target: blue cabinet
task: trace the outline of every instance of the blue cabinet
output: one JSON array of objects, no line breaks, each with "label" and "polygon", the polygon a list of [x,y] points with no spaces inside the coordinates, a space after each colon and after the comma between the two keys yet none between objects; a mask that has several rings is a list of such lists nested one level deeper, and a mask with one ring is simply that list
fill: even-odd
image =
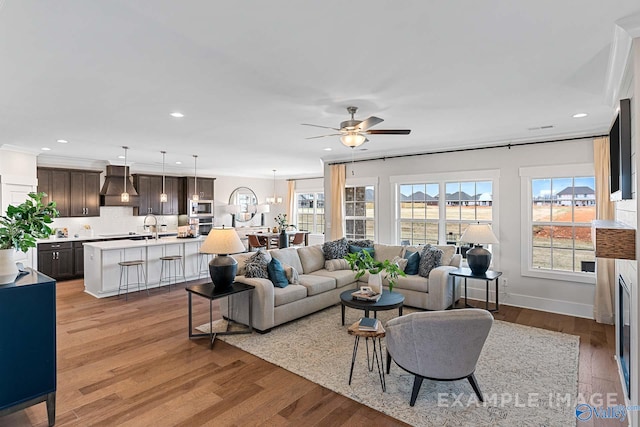
[{"label": "blue cabinet", "polygon": [[53,426],[55,422],[56,362],[56,281],[36,271],[28,270],[28,274],[21,276],[12,284],[0,286],[0,417],[41,402],[46,402],[49,422],[49,426]]}]

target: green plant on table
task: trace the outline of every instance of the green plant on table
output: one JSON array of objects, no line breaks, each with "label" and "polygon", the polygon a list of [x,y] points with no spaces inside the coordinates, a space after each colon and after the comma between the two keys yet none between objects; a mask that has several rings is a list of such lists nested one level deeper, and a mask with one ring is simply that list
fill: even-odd
[{"label": "green plant on table", "polygon": [[0,216],[0,249],[10,249],[14,248],[19,250],[25,252],[30,248],[36,247],[36,239],[41,238],[46,238],[50,235],[52,231],[48,224],[52,224],[53,218],[60,216],[55,202],[43,203],[42,198],[47,196],[46,193],[29,193],[26,201],[17,206],[9,205],[7,209],[6,215]]},{"label": "green plant on table", "polygon": [[403,270],[397,264],[387,260],[381,262],[374,259],[368,251],[364,250],[359,252],[349,253],[345,257],[351,269],[356,272],[355,276],[356,280],[363,276],[367,270],[371,274],[383,273],[384,278],[388,279],[389,287],[389,291],[392,292],[399,276],[406,276]]}]

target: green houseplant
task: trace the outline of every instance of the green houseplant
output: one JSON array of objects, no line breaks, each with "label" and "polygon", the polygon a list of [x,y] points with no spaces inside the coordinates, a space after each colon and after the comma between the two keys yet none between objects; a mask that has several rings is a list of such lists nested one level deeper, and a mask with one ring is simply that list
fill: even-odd
[{"label": "green houseplant", "polygon": [[36,239],[48,237],[51,233],[51,229],[48,224],[52,224],[52,219],[59,216],[55,202],[43,203],[41,198],[46,197],[46,193],[29,193],[26,201],[17,206],[9,205],[5,215],[0,216],[0,284],[5,284],[13,282],[18,272],[17,268],[13,260],[16,249],[25,252],[30,248],[36,247]]},{"label": "green houseplant", "polygon": [[355,278],[358,279],[364,275],[366,271],[373,275],[381,273],[387,278],[389,285],[389,291],[392,292],[399,276],[406,276],[403,270],[395,263],[388,260],[380,261],[375,260],[368,251],[364,250],[359,252],[350,253],[345,257],[351,269],[356,272]]}]

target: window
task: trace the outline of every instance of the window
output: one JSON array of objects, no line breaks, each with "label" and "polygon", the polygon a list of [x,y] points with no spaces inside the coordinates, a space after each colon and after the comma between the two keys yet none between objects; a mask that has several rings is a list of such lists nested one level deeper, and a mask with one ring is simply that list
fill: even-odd
[{"label": "window", "polygon": [[324,193],[320,192],[314,193],[296,193],[296,211],[297,227],[298,229],[320,234],[324,234]]},{"label": "window", "polygon": [[[460,237],[470,223],[478,222],[492,224],[494,220],[493,203],[493,181],[489,180],[477,181],[451,181],[441,180],[436,182],[400,184],[398,198],[399,209],[398,213],[399,223],[399,243],[404,244],[458,244]],[[444,193],[446,197],[439,197]]]},{"label": "window", "polygon": [[531,237],[531,268],[536,269],[571,272],[594,272],[595,253],[591,235],[591,222],[596,216],[595,181],[593,176],[583,177],[538,178],[531,180],[531,223],[530,227]]},{"label": "window", "polygon": [[520,168],[521,190],[522,233],[521,272],[523,276],[537,277],[591,284],[595,284],[595,252],[591,237],[591,222],[596,215],[595,182],[593,164],[570,164],[562,165],[527,167]]},{"label": "window", "polygon": [[374,186],[351,186],[345,188],[345,205],[346,237],[349,239],[368,239],[375,240],[375,195]]},{"label": "window", "polygon": [[400,207],[399,218],[400,216],[400,243],[407,244],[423,244],[430,243],[437,244],[439,237],[439,187],[438,183],[429,183],[427,184],[408,184],[400,185],[399,203]]}]

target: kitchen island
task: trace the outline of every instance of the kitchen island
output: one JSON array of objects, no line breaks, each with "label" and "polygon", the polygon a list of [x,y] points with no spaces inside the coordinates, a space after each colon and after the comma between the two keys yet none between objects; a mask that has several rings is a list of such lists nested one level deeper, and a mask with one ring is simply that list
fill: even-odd
[{"label": "kitchen island", "polygon": [[159,287],[161,264],[160,257],[170,255],[183,255],[183,263],[187,280],[197,279],[199,275],[199,249],[205,237],[189,238],[163,237],[158,239],[136,240],[117,240],[98,242],[89,242],[84,244],[84,277],[85,291],[91,295],[98,298],[113,296],[118,294],[120,275],[120,268],[118,263],[122,261],[143,260],[148,289]]}]

